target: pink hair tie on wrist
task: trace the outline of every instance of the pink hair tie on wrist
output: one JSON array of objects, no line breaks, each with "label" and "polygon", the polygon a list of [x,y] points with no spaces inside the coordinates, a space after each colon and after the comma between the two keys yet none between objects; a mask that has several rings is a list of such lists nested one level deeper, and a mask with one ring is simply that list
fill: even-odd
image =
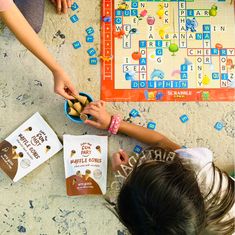
[{"label": "pink hair tie on wrist", "polygon": [[108,129],[108,132],[111,134],[115,134],[113,135],[117,134],[118,130],[120,126],[120,124],[122,120],[120,116],[118,115],[113,115],[111,119],[111,121],[110,125]]}]

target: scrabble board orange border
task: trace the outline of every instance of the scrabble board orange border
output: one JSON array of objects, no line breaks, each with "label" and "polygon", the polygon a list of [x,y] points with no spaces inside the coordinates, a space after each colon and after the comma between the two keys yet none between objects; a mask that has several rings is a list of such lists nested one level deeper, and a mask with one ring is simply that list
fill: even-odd
[{"label": "scrabble board orange border", "polygon": [[[111,16],[111,23],[106,23],[101,20],[101,55],[105,57],[112,57],[112,59],[108,61],[101,60],[101,99],[108,102],[142,102],[147,101],[153,102],[172,101],[176,102],[205,101],[235,101],[235,90],[232,88],[215,88],[211,89],[199,88],[189,89],[191,88],[183,89],[156,89],[141,88],[135,89],[115,89],[114,83],[115,79],[115,70],[114,72],[115,64],[115,51],[114,42],[113,29],[115,29],[114,16],[115,15],[114,2],[116,0],[102,0],[101,16]],[[144,98],[147,96],[143,93],[147,90],[148,94],[148,99]],[[156,100],[157,94],[161,94],[160,98]]]}]

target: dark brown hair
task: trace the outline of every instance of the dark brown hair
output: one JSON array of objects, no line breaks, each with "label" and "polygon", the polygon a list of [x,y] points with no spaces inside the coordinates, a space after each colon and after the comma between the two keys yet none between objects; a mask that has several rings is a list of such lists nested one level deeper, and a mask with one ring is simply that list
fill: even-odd
[{"label": "dark brown hair", "polygon": [[[234,184],[231,178],[212,164],[214,175],[212,185],[208,193],[204,196],[199,188],[197,176],[192,168],[184,163],[182,159],[175,154],[160,148],[155,148],[148,159],[139,164],[137,163],[132,172],[128,177],[122,187],[117,200],[116,210],[119,218],[133,235],[195,235],[201,233],[205,228],[218,234],[227,235],[231,234],[234,230],[234,220],[230,219],[226,220],[225,217],[232,207],[234,203]],[[216,185],[215,179],[217,173],[220,180],[218,189],[214,195]],[[154,156],[155,150],[164,152],[161,159]],[[225,179],[227,183],[226,193],[222,193],[222,184]],[[166,156],[176,156],[174,158]]]},{"label": "dark brown hair", "polygon": [[[230,235],[234,233],[235,228],[234,217],[232,218],[228,215],[233,206],[235,201],[234,192],[234,180],[225,172],[221,170],[212,163],[213,171],[213,181],[208,193],[204,196],[206,212],[206,228],[210,231],[214,232],[221,235]],[[226,189],[221,186],[226,185]],[[218,180],[216,183],[216,178]]]}]

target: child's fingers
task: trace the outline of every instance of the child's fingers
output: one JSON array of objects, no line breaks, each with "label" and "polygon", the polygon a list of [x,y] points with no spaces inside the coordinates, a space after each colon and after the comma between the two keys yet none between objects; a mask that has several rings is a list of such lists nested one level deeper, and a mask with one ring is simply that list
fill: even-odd
[{"label": "child's fingers", "polygon": [[88,125],[92,126],[96,128],[100,128],[100,124],[95,121],[91,120],[85,120],[84,123]]},{"label": "child's fingers", "polygon": [[98,109],[97,105],[93,102],[92,101],[89,105],[89,108],[96,109]]},{"label": "child's fingers", "polygon": [[74,99],[74,97],[68,93],[62,88],[57,88],[55,89],[55,93],[56,93],[64,97],[64,98],[69,100]]},{"label": "child's fingers", "polygon": [[92,110],[98,112],[99,111],[99,107],[98,107],[94,104],[92,104],[88,107]]},{"label": "child's fingers", "polygon": [[90,104],[90,105],[85,107],[84,110],[85,111],[89,110],[92,111],[99,112],[99,108],[97,106]]},{"label": "child's fingers", "polygon": [[71,7],[72,3],[72,1],[71,0],[67,0],[67,4],[69,8]]},{"label": "child's fingers", "polygon": [[103,108],[105,105],[105,101],[101,100],[100,99],[100,103]]},{"label": "child's fingers", "polygon": [[62,4],[61,5],[61,0],[57,0],[57,6],[56,7],[58,15],[59,14],[61,14]]},{"label": "child's fingers", "polygon": [[119,152],[121,156],[122,157],[120,157],[123,163],[121,164],[127,164],[129,159],[129,156],[128,155],[124,150],[120,149]]},{"label": "child's fingers", "polygon": [[119,152],[118,153],[114,153],[112,157],[112,161],[111,162],[112,166],[112,170],[116,171],[117,170],[119,169],[122,163],[121,158],[121,156]]},{"label": "child's fingers", "polygon": [[70,95],[64,91],[56,91],[56,93],[64,97],[65,99],[70,100],[74,99],[73,96]]},{"label": "child's fingers", "polygon": [[100,101],[94,101],[96,102],[92,102],[91,105],[94,105],[100,108],[101,106],[102,108],[102,105]]},{"label": "child's fingers", "polygon": [[84,108],[84,110],[89,109],[90,108],[92,103],[87,104]]},{"label": "child's fingers", "polygon": [[67,87],[72,95],[76,96],[78,93],[73,85],[74,84],[69,83],[68,85],[67,83]]},{"label": "child's fingers", "polygon": [[88,109],[84,109],[82,112],[82,113],[91,115],[92,116],[95,118],[98,118],[99,114],[99,113],[91,109],[87,108]]},{"label": "child's fingers", "polygon": [[74,97],[70,95],[69,96],[66,92],[64,95],[62,95],[65,99],[70,100],[74,99]]},{"label": "child's fingers", "polygon": [[119,167],[122,165],[127,165],[128,163],[129,158],[126,152],[121,149],[120,148],[119,152],[113,154],[112,159],[112,169],[115,171],[121,168]]},{"label": "child's fingers", "polygon": [[67,1],[68,0],[62,0],[62,3],[63,13],[67,13],[68,6]]}]

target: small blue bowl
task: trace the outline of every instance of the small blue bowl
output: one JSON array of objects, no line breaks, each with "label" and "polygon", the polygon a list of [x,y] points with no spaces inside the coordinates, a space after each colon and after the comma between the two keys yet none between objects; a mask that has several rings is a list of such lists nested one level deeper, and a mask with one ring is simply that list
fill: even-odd
[{"label": "small blue bowl", "polygon": [[[68,109],[69,107],[67,99],[64,104],[64,112],[67,118],[74,122],[80,124],[84,122],[79,118],[81,117],[72,116],[68,114]],[[80,92],[79,95],[85,96],[87,97],[89,102],[95,101],[94,100],[92,96],[82,92]],[[88,119],[91,119],[92,118],[89,114],[88,117]]]}]

